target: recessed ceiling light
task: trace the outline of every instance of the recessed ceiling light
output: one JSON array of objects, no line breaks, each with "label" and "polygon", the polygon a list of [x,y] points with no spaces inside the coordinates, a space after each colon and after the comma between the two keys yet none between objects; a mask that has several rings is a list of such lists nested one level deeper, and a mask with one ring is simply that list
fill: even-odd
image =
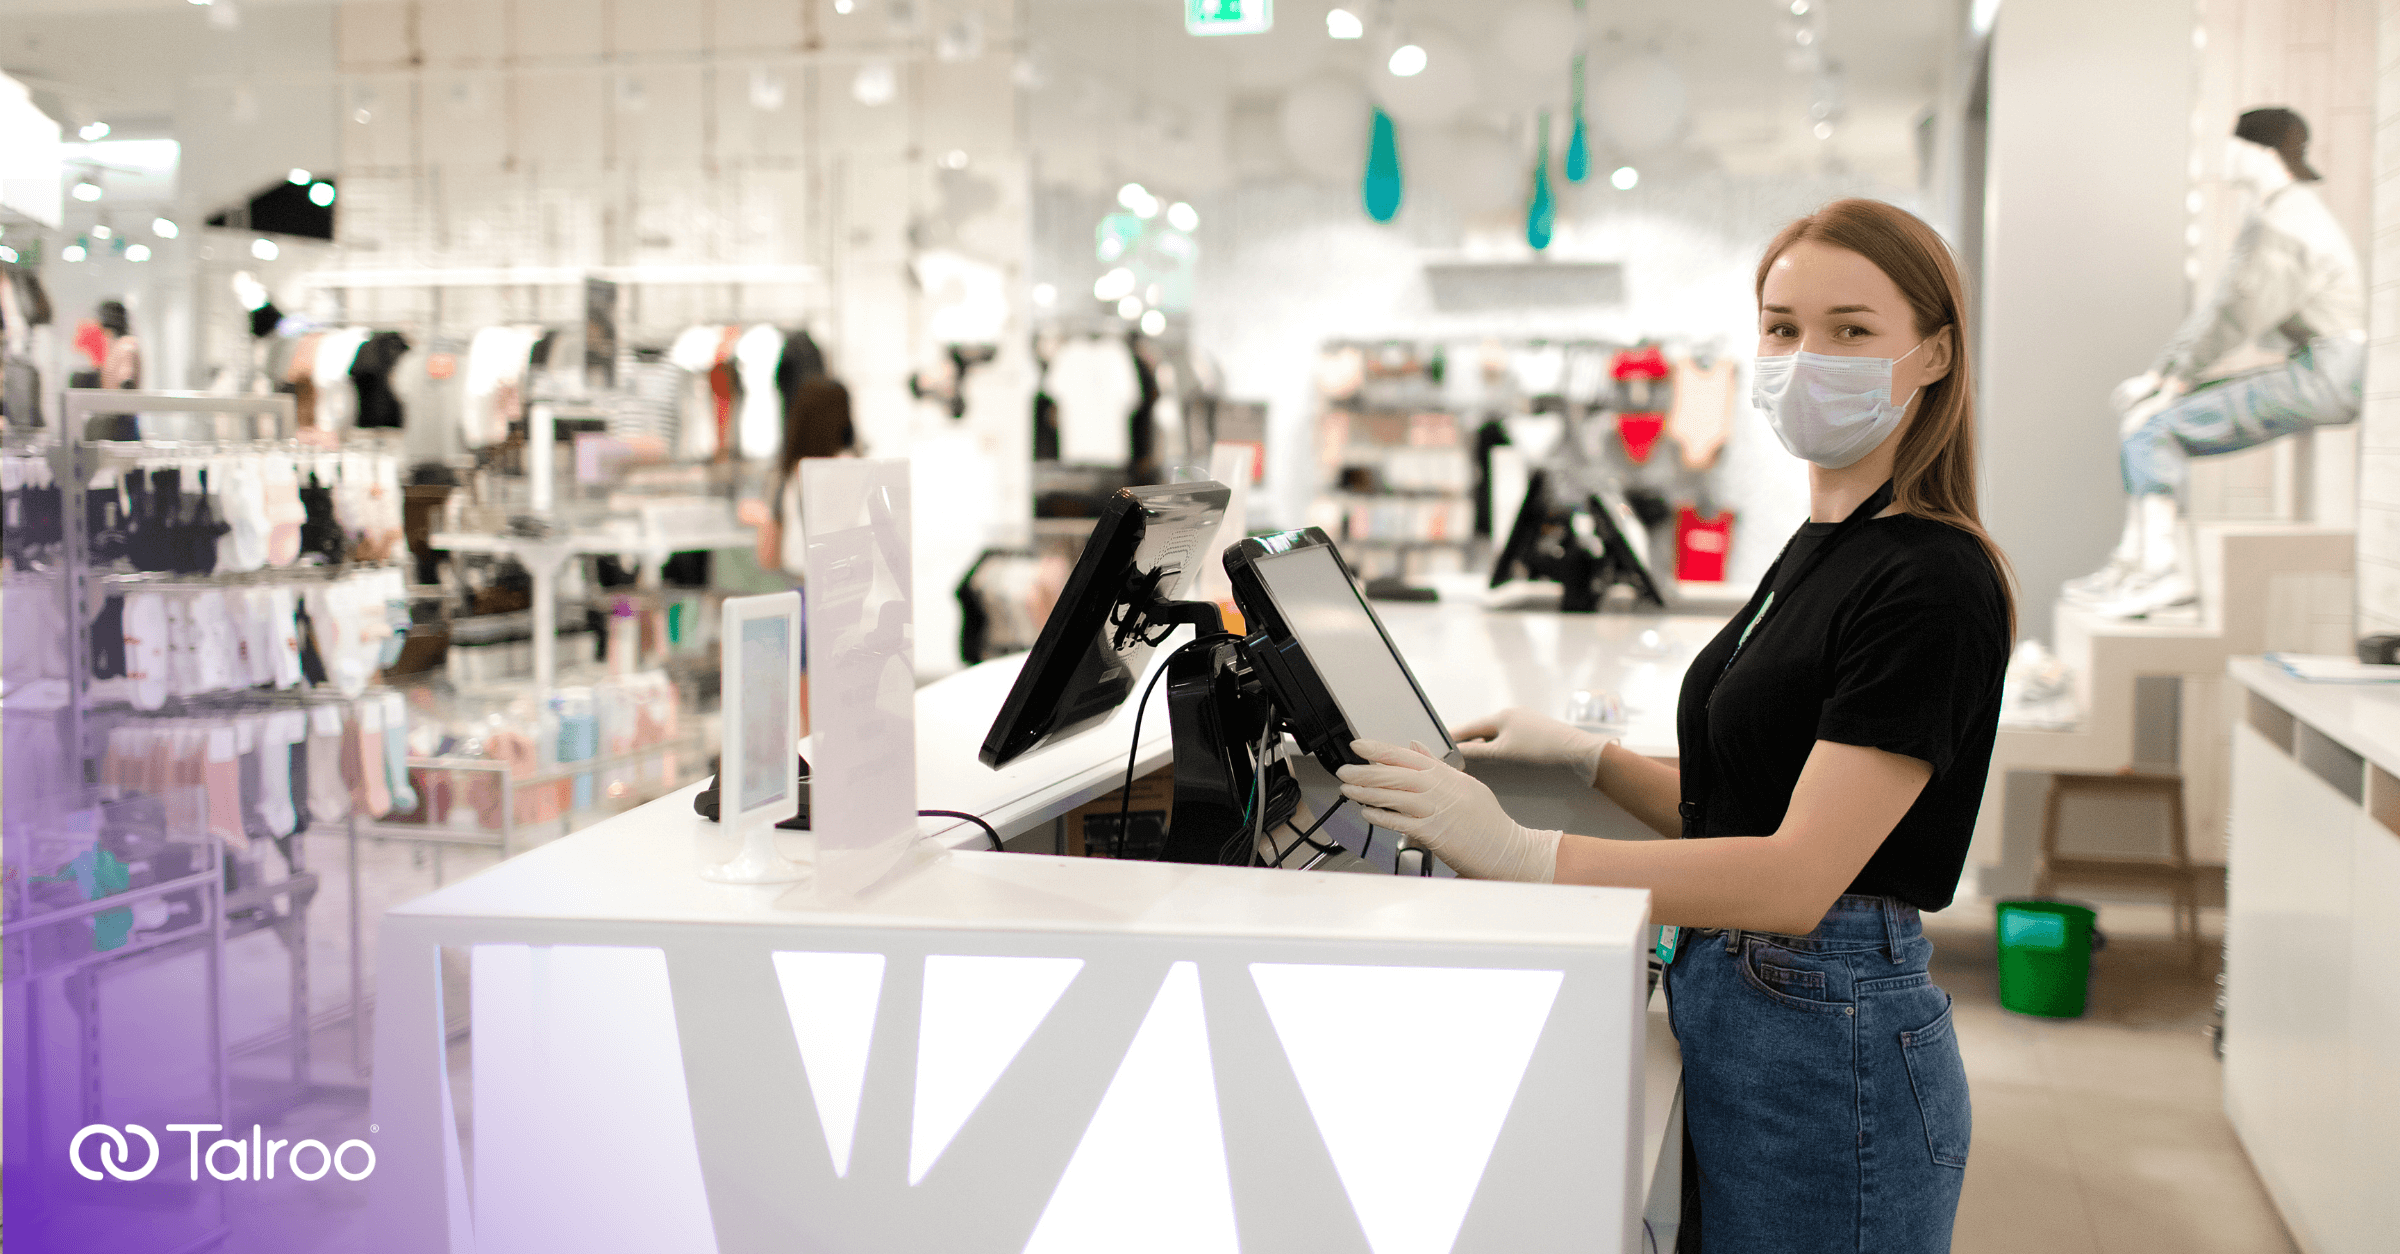
[{"label": "recessed ceiling light", "polygon": [[1631,190],[1639,183],[1639,174],[1636,168],[1629,166],[1622,166],[1613,171],[1610,177],[1610,184],[1618,190]]},{"label": "recessed ceiling light", "polygon": [[72,196],[79,201],[96,202],[102,198],[103,190],[100,184],[87,177],[74,184],[71,190]]},{"label": "recessed ceiling light", "polygon": [[179,228],[176,223],[163,217],[155,218],[151,226],[154,235],[163,239],[172,239],[177,237],[179,233]]},{"label": "recessed ceiling light", "polygon": [[320,207],[330,207],[336,199],[336,189],[331,183],[317,182],[310,185],[308,192],[310,202]]},{"label": "recessed ceiling light", "polygon": [[1388,69],[1394,75],[1400,77],[1413,77],[1427,69],[1428,59],[1426,51],[1417,44],[1405,44],[1394,50],[1388,62]]},{"label": "recessed ceiling light", "polygon": [[1326,26],[1329,37],[1342,40],[1353,40],[1363,37],[1364,27],[1362,18],[1346,9],[1337,7],[1329,11],[1326,18]]},{"label": "recessed ceiling light", "polygon": [[257,260],[268,261],[276,260],[279,255],[279,246],[273,241],[262,237],[254,240],[251,245],[251,253]]},{"label": "recessed ceiling light", "polygon": [[78,132],[79,137],[88,142],[103,139],[112,131],[109,124],[99,121],[95,121],[81,127]]},{"label": "recessed ceiling light", "polygon": [[128,246],[124,252],[125,260],[132,262],[145,262],[152,256],[151,251],[148,246],[136,243]]}]

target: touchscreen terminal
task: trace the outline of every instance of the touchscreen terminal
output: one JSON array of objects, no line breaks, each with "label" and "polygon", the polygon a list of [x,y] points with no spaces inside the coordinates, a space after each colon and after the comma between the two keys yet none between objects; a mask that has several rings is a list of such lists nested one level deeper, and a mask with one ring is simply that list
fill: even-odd
[{"label": "touchscreen terminal", "polygon": [[1357,761],[1349,742],[1363,737],[1403,745],[1416,742],[1456,765],[1461,756],[1336,550],[1320,530],[1312,529],[1246,540],[1227,551],[1226,561],[1243,613],[1260,631],[1250,652],[1265,663],[1282,708],[1298,730],[1303,747],[1331,766]]}]

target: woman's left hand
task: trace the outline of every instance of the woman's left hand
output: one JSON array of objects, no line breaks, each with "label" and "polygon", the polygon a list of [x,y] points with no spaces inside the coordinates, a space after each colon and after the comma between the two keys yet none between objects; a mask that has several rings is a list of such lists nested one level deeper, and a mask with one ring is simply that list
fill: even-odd
[{"label": "woman's left hand", "polygon": [[1380,741],[1353,741],[1352,751],[1369,763],[1339,768],[1342,795],[1359,804],[1366,821],[1393,831],[1441,858],[1464,877],[1552,883],[1561,832],[1526,829],[1507,816],[1488,786],[1431,755],[1421,744],[1405,748]]}]

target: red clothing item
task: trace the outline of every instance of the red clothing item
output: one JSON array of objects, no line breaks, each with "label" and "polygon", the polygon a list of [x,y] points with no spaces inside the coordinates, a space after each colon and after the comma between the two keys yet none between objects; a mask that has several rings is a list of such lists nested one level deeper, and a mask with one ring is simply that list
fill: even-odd
[{"label": "red clothing item", "polygon": [[717,460],[729,460],[734,456],[735,435],[732,429],[732,417],[737,393],[733,350],[743,331],[740,325],[730,325],[723,328],[714,364],[707,376],[714,406],[714,415],[717,434]]},{"label": "red clothing item", "polygon": [[76,350],[86,357],[94,368],[100,367],[105,360],[108,349],[108,341],[105,331],[95,321],[85,320],[77,325],[72,342]]},{"label": "red clothing item", "polygon": [[1637,464],[1645,464],[1663,431],[1665,419],[1661,413],[1619,413],[1616,418],[1620,436],[1632,461]]},{"label": "red clothing item", "polygon": [[1676,576],[1679,581],[1702,582],[1720,582],[1724,580],[1734,515],[1732,511],[1723,511],[1712,519],[1702,517],[1691,504],[1679,506],[1677,519]]},{"label": "red clothing item", "polygon": [[1668,377],[1669,368],[1660,349],[1654,346],[1619,351],[1613,360],[1612,369],[1613,377],[1619,380],[1658,380]]}]

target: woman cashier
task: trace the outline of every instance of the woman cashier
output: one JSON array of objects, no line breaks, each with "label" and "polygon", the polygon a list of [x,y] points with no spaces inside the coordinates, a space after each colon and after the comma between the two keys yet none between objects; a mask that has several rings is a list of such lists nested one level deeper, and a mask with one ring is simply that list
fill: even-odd
[{"label": "woman cashier", "polygon": [[1931,982],[1919,912],[1949,905],[1966,855],[1993,744],[2014,615],[2004,559],[1977,519],[1972,382],[1960,279],[1944,242],[1919,219],[1881,202],[1845,199],[1788,226],[1771,243],[1757,272],[1759,343],[1752,397],[1789,451],[1809,462],[1811,513],[1742,611],[1692,662],[1680,695],[1681,769],[1518,708],[1458,729],[1466,756],[1562,765],[1673,841],[1619,842],[1519,827],[1481,782],[1416,750],[1361,740],[1342,789],[1374,824],[1400,832],[1470,877],[1648,888],[1667,949],[1669,1010],[1684,1062],[1688,1169],[1681,1250],[1934,1252],[1948,1249],[1970,1138],[1969,1095],[1945,992]]}]

